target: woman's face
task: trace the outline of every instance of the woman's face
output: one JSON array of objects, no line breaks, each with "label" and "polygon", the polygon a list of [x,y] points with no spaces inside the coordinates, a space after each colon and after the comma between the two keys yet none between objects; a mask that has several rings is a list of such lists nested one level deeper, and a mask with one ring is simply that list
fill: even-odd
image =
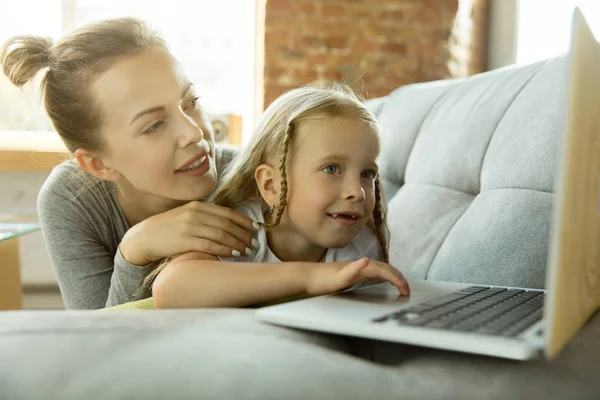
[{"label": "woman's face", "polygon": [[214,191],[217,176],[215,162],[214,136],[211,124],[205,111],[201,106],[195,87],[187,78],[180,66],[168,51],[158,46],[136,55],[119,60],[94,81],[92,89],[103,114],[102,136],[105,145],[101,155],[102,164],[119,173],[117,183],[121,189],[131,193],[156,196],[164,199],[185,201],[202,199]]}]

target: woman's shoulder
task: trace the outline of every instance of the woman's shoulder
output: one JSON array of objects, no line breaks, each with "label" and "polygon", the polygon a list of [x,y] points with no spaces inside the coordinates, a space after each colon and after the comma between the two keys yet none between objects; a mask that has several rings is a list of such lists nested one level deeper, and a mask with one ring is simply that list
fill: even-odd
[{"label": "woman's shoulder", "polygon": [[[96,178],[80,168],[74,161],[67,161],[55,167],[44,183],[38,194],[37,203],[38,218],[46,241],[51,240],[55,252],[57,247],[74,243],[84,243],[89,246],[98,245],[109,252],[112,259],[123,236],[128,228],[128,224],[118,204],[114,183]],[[87,248],[80,251],[85,252],[93,250]]]},{"label": "woman's shoulder", "polygon": [[59,202],[65,207],[71,207],[75,204],[86,203],[94,203],[102,200],[111,201],[111,182],[104,181],[94,177],[82,169],[76,162],[69,160],[55,166],[42,186],[38,194],[38,209],[43,208],[48,203],[52,203],[55,205]]}]

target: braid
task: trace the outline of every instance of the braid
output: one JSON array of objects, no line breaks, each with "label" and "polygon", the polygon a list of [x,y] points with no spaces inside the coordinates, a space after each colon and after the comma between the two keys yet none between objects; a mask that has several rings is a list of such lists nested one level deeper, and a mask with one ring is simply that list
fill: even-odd
[{"label": "braid", "polygon": [[374,230],[379,242],[381,258],[383,262],[389,262],[388,245],[388,231],[387,227],[384,207],[382,204],[382,190],[379,177],[377,177],[375,181],[375,205],[373,213]]},{"label": "braid", "polygon": [[273,228],[279,225],[281,219],[286,207],[287,193],[287,186],[286,165],[287,157],[289,149],[289,145],[292,137],[292,133],[293,129],[291,123],[287,127],[282,145],[282,156],[280,162],[279,168],[281,179],[281,183],[280,204],[278,208],[275,220],[273,224],[268,226],[269,228]]}]

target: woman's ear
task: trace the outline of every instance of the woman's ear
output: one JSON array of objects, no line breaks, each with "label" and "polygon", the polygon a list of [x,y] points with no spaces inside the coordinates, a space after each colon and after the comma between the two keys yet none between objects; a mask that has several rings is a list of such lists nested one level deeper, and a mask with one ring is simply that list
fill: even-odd
[{"label": "woman's ear", "polygon": [[279,206],[280,178],[279,172],[274,168],[267,164],[260,164],[255,171],[255,179],[262,197],[269,207],[273,204],[277,207]]},{"label": "woman's ear", "polygon": [[103,180],[116,181],[121,178],[121,174],[117,171],[106,166],[105,164],[96,153],[83,149],[77,149],[75,153],[75,157],[80,167],[94,176]]}]

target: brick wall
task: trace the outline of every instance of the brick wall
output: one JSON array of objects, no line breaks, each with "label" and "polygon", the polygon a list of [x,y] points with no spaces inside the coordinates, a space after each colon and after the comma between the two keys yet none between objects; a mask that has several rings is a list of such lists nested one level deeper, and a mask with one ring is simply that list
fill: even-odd
[{"label": "brick wall", "polygon": [[285,90],[316,80],[334,80],[351,83],[353,88],[367,98],[382,96],[401,85],[472,74],[485,70],[485,44],[487,40],[487,0],[267,0],[265,14],[265,40],[264,91],[265,107]]}]

